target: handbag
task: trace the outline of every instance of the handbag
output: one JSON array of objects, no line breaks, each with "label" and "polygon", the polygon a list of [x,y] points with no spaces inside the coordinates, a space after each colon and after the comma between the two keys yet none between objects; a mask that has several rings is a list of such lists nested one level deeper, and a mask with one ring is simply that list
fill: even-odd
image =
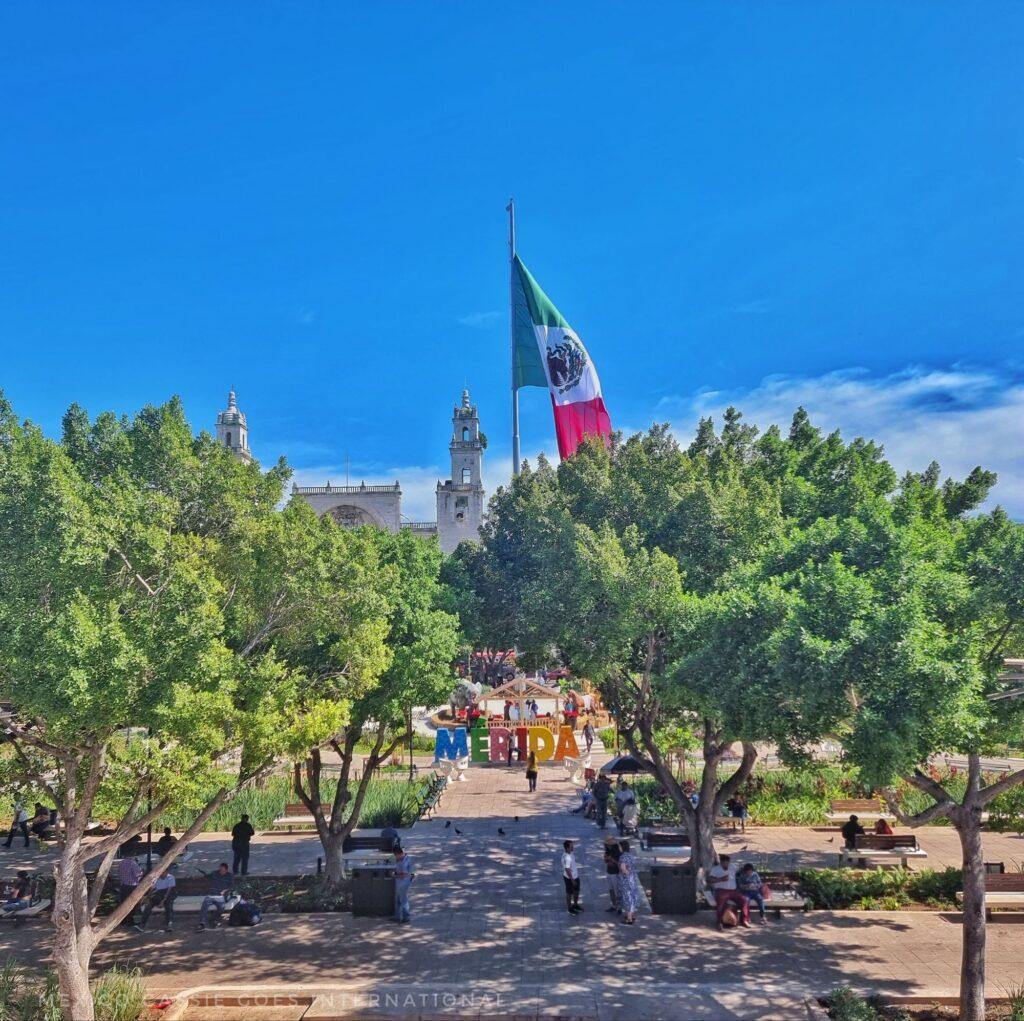
[{"label": "handbag", "polygon": [[772,896],[772,892],[771,889],[767,883],[762,883],[760,890],[762,898],[766,901],[770,900]]}]

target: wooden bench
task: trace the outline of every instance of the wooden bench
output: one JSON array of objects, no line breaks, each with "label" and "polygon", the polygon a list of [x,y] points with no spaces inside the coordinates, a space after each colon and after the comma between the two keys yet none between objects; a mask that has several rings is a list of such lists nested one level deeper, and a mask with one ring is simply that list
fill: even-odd
[{"label": "wooden bench", "polygon": [[360,850],[368,850],[380,852],[392,852],[392,838],[383,838],[378,834],[367,834],[351,834],[344,839],[342,849],[343,853]]},{"label": "wooden bench", "polygon": [[687,832],[672,830],[646,830],[641,833],[641,847],[645,850],[661,847],[676,848],[691,846],[690,838]]},{"label": "wooden bench", "polygon": [[852,862],[858,862],[865,868],[867,863],[881,864],[890,863],[905,865],[907,859],[924,859],[928,857],[927,852],[919,848],[916,835],[912,834],[864,834],[856,836],[854,849],[844,848],[842,854],[843,863],[848,865]]},{"label": "wooden bench", "polygon": [[[306,805],[298,803],[296,804],[286,804],[283,815],[274,819],[272,829],[279,829],[286,828],[289,834],[296,828],[302,829],[315,828],[316,822]],[[328,823],[330,820],[332,805],[322,803],[321,808]]]},{"label": "wooden bench", "polygon": [[830,802],[830,809],[825,818],[831,822],[847,822],[851,815],[857,815],[859,819],[865,819],[873,821],[880,819],[894,819],[893,814],[882,809],[879,799],[838,799]]},{"label": "wooden bench", "polygon": [[[991,873],[985,875],[985,908],[986,918],[991,920],[993,909],[1024,910],[1024,873]],[[962,902],[963,892],[958,892],[956,896],[957,902]]]}]

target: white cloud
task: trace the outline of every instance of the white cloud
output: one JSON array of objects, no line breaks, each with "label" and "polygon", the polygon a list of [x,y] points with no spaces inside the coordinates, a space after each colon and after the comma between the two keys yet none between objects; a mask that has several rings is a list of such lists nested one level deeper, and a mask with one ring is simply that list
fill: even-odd
[{"label": "white cloud", "polygon": [[487,311],[469,314],[459,317],[458,322],[462,325],[472,328],[484,328],[490,326],[501,318],[505,313],[500,310],[491,310]]},{"label": "white cloud", "polygon": [[750,390],[702,391],[689,398],[662,398],[657,410],[681,423],[686,420],[688,432],[678,431],[681,440],[688,443],[698,416],[714,415],[718,419],[726,407],[734,404],[749,421],[763,428],[774,423],[786,429],[797,406],[805,406],[813,422],[827,432],[837,428],[849,439],[859,435],[883,443],[888,457],[898,470],[922,470],[931,460],[938,460],[945,475],[962,477],[978,464],[999,474],[992,502],[1001,504],[1015,517],[1024,519],[1024,379],[1006,369],[961,367],[939,368],[913,366],[892,375],[876,376],[863,369],[852,368],[815,377],[771,376]]}]

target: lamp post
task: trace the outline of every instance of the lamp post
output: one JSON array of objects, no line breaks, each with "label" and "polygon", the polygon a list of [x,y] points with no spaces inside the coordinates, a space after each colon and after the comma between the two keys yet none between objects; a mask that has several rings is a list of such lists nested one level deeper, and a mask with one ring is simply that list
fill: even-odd
[{"label": "lamp post", "polygon": [[414,752],[413,743],[412,709],[411,704],[407,710],[407,724],[409,752],[409,780],[411,784],[415,778],[414,773],[415,769],[413,756]]}]

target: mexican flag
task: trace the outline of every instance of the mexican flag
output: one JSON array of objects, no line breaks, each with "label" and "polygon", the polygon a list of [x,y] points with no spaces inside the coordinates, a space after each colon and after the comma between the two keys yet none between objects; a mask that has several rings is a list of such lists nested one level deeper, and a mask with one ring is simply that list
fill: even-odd
[{"label": "mexican flag", "polygon": [[548,387],[552,402],[559,453],[562,459],[571,456],[587,436],[609,437],[611,432],[610,418],[606,410],[596,369],[583,343],[516,255],[512,266],[514,333],[513,356],[513,384],[516,389],[529,386]]}]

